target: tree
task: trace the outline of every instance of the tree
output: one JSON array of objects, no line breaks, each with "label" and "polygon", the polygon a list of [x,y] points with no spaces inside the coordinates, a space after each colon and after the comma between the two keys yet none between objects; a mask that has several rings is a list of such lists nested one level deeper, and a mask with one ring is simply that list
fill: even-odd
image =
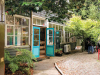
[{"label": "tree", "polygon": [[[81,16],[77,16],[73,15],[71,19],[70,17],[70,19],[67,23],[66,25],[67,25],[65,28],[65,30],[74,34],[73,36],[76,36],[77,38],[81,38],[83,42],[83,47],[85,47],[85,39],[89,37],[94,38],[93,40],[97,41],[98,35],[99,33],[100,35],[100,28],[99,30],[100,27],[99,26],[100,22],[89,19],[83,20],[82,21]],[[99,28],[98,29],[98,27],[99,27]],[[82,50],[83,52],[83,49]]]},{"label": "tree", "polygon": [[[52,20],[58,22],[63,23],[63,22],[66,17],[70,17],[68,11],[69,10],[68,5],[69,5],[66,0],[16,0],[18,1],[14,0],[5,0],[5,3],[6,11],[8,11],[8,13],[13,15],[14,14],[19,14],[23,15],[23,14],[27,16],[31,15],[30,11],[38,12],[37,11],[39,12],[43,10],[45,10],[47,12],[47,16],[49,16],[48,20],[51,21]],[[51,15],[54,14],[56,15]]]}]

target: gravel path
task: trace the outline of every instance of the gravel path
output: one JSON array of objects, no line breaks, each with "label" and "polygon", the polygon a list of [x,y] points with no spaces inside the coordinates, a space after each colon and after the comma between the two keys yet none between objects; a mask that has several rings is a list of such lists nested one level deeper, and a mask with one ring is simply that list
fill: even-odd
[{"label": "gravel path", "polygon": [[86,52],[80,52],[82,53],[77,53],[68,55],[66,58],[60,61],[56,62],[56,63],[59,68],[64,74],[65,75],[100,75],[100,60],[98,60],[98,53],[90,54],[89,54]]}]

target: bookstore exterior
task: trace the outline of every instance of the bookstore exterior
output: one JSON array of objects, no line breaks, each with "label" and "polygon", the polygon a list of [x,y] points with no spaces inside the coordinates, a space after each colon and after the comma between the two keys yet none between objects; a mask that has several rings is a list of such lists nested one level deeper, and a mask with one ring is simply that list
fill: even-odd
[{"label": "bookstore exterior", "polygon": [[75,48],[76,41],[75,37],[69,38],[72,34],[72,33],[65,32],[64,28],[65,26],[65,25],[54,22],[48,22],[48,20],[42,15],[44,14],[38,13],[32,13],[31,19],[30,17],[20,16],[22,15],[16,15],[12,16],[10,15],[6,15],[5,26],[5,49],[9,51],[11,55],[16,55],[16,50],[14,50],[18,48],[20,49],[24,49],[31,50],[34,55],[38,58],[38,57],[42,57],[40,58],[47,56],[53,56],[55,55],[56,43],[57,39],[56,41],[56,35],[55,35],[58,30],[59,32],[59,34],[60,40],[58,40],[60,43],[62,49],[64,45],[68,43],[72,45],[71,46],[72,49]]}]

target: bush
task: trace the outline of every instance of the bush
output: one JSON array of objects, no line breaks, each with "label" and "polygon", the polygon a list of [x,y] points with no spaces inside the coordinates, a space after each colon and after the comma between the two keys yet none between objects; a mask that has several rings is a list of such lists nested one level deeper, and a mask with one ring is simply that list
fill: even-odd
[{"label": "bush", "polygon": [[[34,67],[34,65],[32,60],[33,58],[36,62],[36,59],[34,55],[33,55],[31,51],[24,49],[17,49],[18,52],[20,52],[20,54],[16,56],[11,56],[8,51],[5,50],[5,60],[9,61],[8,67],[9,67],[13,74],[14,73],[16,72],[14,71],[20,70],[24,72],[27,71],[29,74],[28,70],[29,72],[29,68]],[[27,64],[27,68],[26,65],[23,64]],[[22,65],[22,66],[21,67],[21,65]]]}]

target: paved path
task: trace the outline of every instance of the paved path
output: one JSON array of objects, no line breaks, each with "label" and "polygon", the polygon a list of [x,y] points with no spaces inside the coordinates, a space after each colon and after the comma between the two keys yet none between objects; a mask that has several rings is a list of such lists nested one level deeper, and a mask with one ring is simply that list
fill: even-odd
[{"label": "paved path", "polygon": [[79,53],[71,54],[71,55],[66,57],[65,59],[60,61],[55,64],[57,64],[59,68],[62,72],[64,75],[100,75],[100,60],[98,60],[98,53],[90,54],[89,54],[86,52],[81,52],[83,53]]},{"label": "paved path", "polygon": [[[92,70],[91,71],[95,70],[93,71],[95,71],[95,73],[100,70],[100,67],[97,66],[100,66],[100,61],[97,60],[97,53],[93,54],[88,54],[87,52],[83,52],[79,51],[75,50],[77,51],[72,51],[71,54],[67,54],[62,56],[63,57],[58,57],[54,56],[56,57],[51,57],[50,59],[46,59],[42,61],[40,61],[36,63],[35,62],[34,74],[32,75],[60,75],[60,74],[57,70],[54,65],[54,63],[60,60],[67,60],[65,61],[62,63],[66,62],[67,63],[66,67],[67,66],[70,67],[71,65],[75,65],[76,68],[77,66],[78,69],[76,70],[79,70],[84,67],[84,69],[84,70],[81,70],[83,73],[84,71],[87,70],[84,74],[83,75],[85,74],[86,75],[86,73],[88,70],[88,68],[86,69],[85,68],[86,67],[82,66],[79,68],[78,67],[78,65],[76,64],[84,63],[82,64],[86,63],[87,65],[84,65],[87,66],[88,64],[89,67],[89,69],[90,67],[89,72],[92,67],[95,68],[97,67],[98,70],[94,69]],[[68,73],[70,74],[65,74],[68,75],[79,75],[77,74],[72,74]],[[60,67],[62,64],[61,62]],[[72,64],[70,63],[73,62]],[[90,64],[91,62],[91,66]],[[71,67],[70,69],[72,69]],[[64,71],[66,71],[65,69]],[[66,61],[69,61],[67,62]],[[65,66],[64,64],[63,65]]]}]

